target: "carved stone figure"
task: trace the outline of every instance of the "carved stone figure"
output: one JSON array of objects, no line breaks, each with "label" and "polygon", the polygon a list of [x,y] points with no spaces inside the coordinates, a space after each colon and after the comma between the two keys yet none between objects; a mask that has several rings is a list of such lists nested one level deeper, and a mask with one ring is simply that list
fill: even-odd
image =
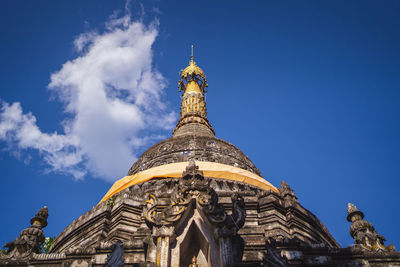
[{"label": "carved stone figure", "polygon": [[44,207],[38,211],[35,217],[30,220],[31,226],[23,230],[20,234],[20,236],[13,241],[8,243],[3,246],[8,249],[7,257],[12,258],[22,258],[30,256],[31,253],[41,253],[41,247],[44,242],[45,238],[42,228],[46,227],[47,225],[48,211],[47,207]]},{"label": "carved stone figure", "polygon": [[277,243],[274,239],[270,238],[266,243],[266,251],[264,255],[263,261],[265,267],[284,267],[289,266],[287,260],[283,257],[282,257],[280,252],[277,248],[276,243]]}]

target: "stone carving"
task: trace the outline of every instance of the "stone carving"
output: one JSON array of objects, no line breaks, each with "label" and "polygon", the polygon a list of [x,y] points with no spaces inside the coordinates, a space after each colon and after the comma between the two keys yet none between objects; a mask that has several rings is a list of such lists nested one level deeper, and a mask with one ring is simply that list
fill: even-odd
[{"label": "stone carving", "polygon": [[356,206],[349,202],[347,209],[347,220],[352,223],[350,227],[350,235],[353,237],[355,246],[359,246],[364,249],[372,251],[395,251],[394,247],[391,243],[387,248],[384,244],[385,238],[377,233],[373,225],[369,222],[363,219],[364,215]]},{"label": "stone carving", "polygon": [[23,230],[20,234],[20,236],[13,241],[8,243],[3,246],[8,249],[7,258],[15,258],[15,259],[28,257],[33,253],[41,253],[41,246],[44,242],[45,237],[42,228],[47,227],[48,210],[46,206],[38,211],[35,217],[30,220],[31,226]]},{"label": "stone carving", "polygon": [[149,199],[146,201],[147,205],[147,209],[145,211],[145,215],[146,221],[150,227],[155,226],[166,226],[171,225],[176,222],[180,219],[185,209],[185,203],[181,202],[172,202],[170,205],[160,212],[157,211],[157,199],[154,194],[149,194]]},{"label": "stone carving", "polygon": [[96,251],[95,247],[91,246],[83,245],[79,246],[76,246],[68,248],[65,252],[67,256],[72,255],[81,255],[94,254]]},{"label": "stone carving", "polygon": [[221,228],[226,228],[239,229],[243,226],[246,216],[243,198],[238,193],[232,194],[232,215],[227,214],[222,204],[218,203],[218,196],[214,189],[210,187],[204,177],[202,172],[198,170],[198,166],[196,166],[194,161],[190,161],[179,182],[171,198],[171,203],[161,211],[157,211],[157,199],[155,195],[149,194],[147,202],[146,200],[147,207],[144,212],[147,223],[151,226],[169,226],[179,221],[191,200],[195,199],[207,216],[210,222]]},{"label": "stone carving", "polygon": [[171,201],[169,205],[161,211],[157,211],[157,205],[158,205],[156,196],[150,193],[146,202],[147,206],[144,212],[147,224],[151,227],[154,226],[160,227],[163,226],[169,226],[179,221],[186,209],[192,198],[198,197],[200,202],[202,201],[202,197],[198,190],[204,189],[204,178],[201,173],[195,173],[194,176],[201,179],[195,179],[191,182],[188,183],[188,173],[191,172],[196,171],[194,166],[194,161],[189,164],[186,170],[183,174],[183,177],[179,184],[175,187],[174,192],[171,197]]},{"label": "stone carving", "polygon": [[286,258],[282,257],[280,252],[276,247],[276,243],[277,243],[273,238],[269,238],[269,239],[266,243],[266,251],[264,255],[263,261],[265,267],[284,267],[289,266],[288,262],[287,262]]},{"label": "stone carving", "polygon": [[[214,232],[215,237],[220,243],[221,256],[223,257],[221,266],[231,266],[234,261],[234,257],[232,239],[236,236],[237,232],[243,225],[246,218],[246,214],[244,200],[237,192],[232,195],[232,214],[227,214],[223,205],[218,202],[218,196],[214,189],[208,185],[209,180],[205,179],[202,173],[192,159],[189,163],[175,187],[171,195],[170,204],[161,210],[157,210],[160,205],[157,197],[153,194],[149,194],[144,213],[146,222],[149,227],[153,229],[153,238],[157,237],[157,241],[152,244],[152,240],[148,237],[146,242],[152,250],[148,250],[148,258],[154,258],[153,254],[161,258],[161,262],[168,263],[168,246],[174,240],[176,227],[179,223],[190,205],[199,208],[210,222],[215,227]],[[157,243],[156,248],[156,252],[154,252],[155,243]]]},{"label": "stone carving", "polygon": [[227,214],[222,204],[218,203],[218,196],[213,189],[208,191],[208,196],[207,201],[203,200],[199,203],[203,208],[203,210],[207,216],[210,222],[222,229],[225,229],[225,231],[221,231],[221,233],[227,233],[228,228],[229,229],[234,231],[230,234],[235,234],[243,225],[245,221],[246,216],[246,212],[244,206],[244,201],[242,197],[237,193],[232,194],[232,214],[230,215]]},{"label": "stone carving", "polygon": [[238,230],[244,225],[246,217],[246,213],[245,206],[244,198],[240,195],[238,193],[234,193],[232,197],[232,213],[231,217],[233,222]]},{"label": "stone carving", "polygon": [[285,181],[282,181],[280,185],[280,194],[284,201],[285,207],[293,206],[297,204],[298,204],[297,197],[296,195],[290,187]]},{"label": "stone carving", "polygon": [[111,246],[111,248],[112,252],[107,256],[107,267],[120,267],[124,265],[124,258],[122,257],[124,252],[124,249],[122,244],[120,240],[119,239],[116,243]]},{"label": "stone carving", "polygon": [[33,259],[38,260],[61,260],[66,258],[66,254],[64,253],[51,253],[43,254],[45,253],[39,254],[33,253],[32,256]]},{"label": "stone carving", "polygon": [[89,263],[87,261],[81,260],[74,260],[70,265],[70,267],[89,267]]}]

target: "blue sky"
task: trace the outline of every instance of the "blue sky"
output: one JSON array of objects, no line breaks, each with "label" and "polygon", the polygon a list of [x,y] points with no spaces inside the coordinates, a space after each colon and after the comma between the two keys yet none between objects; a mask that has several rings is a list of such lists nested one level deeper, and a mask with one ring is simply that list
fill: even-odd
[{"label": "blue sky", "polygon": [[341,245],[345,247],[352,243],[346,218],[346,204],[351,202],[358,206],[388,242],[400,248],[400,232],[397,222],[400,218],[396,212],[400,198],[398,192],[400,172],[400,91],[400,32],[399,1],[391,1],[153,1],[135,2],[95,0],[89,1],[6,1],[0,1],[0,96],[2,108],[0,118],[0,167],[2,172],[0,192],[3,205],[0,239],[2,245],[16,237],[40,207],[47,205],[49,209],[49,225],[44,229],[47,236],[57,236],[68,224],[98,203],[113,181],[125,175],[137,157],[154,143],[169,136],[177,118],[180,102],[177,86],[178,72],[188,64],[191,43],[195,45],[195,60],[205,71],[209,84],[207,99],[209,117],[218,137],[233,143],[248,155],[269,182],[277,186],[284,180],[293,188],[303,206],[318,216]]}]

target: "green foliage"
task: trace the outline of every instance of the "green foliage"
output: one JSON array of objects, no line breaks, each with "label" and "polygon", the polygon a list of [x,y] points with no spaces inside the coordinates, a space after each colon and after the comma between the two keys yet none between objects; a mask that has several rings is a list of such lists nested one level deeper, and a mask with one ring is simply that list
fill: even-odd
[{"label": "green foliage", "polygon": [[56,238],[54,237],[46,237],[44,242],[41,248],[42,248],[42,253],[48,253]]},{"label": "green foliage", "polygon": [[110,197],[107,201],[107,205],[112,208],[115,204],[115,202],[116,196],[114,196]]},{"label": "green foliage", "polygon": [[0,254],[3,255],[7,255],[8,251],[7,249],[3,248],[2,250],[1,248]]}]

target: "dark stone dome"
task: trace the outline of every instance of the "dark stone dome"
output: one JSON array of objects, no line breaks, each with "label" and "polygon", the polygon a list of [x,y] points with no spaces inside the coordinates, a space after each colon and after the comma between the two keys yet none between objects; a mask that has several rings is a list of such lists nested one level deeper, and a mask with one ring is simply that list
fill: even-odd
[{"label": "dark stone dome", "polygon": [[129,170],[128,175],[132,175],[141,171],[155,167],[173,163],[186,162],[190,160],[194,160],[206,162],[214,162],[229,165],[249,171],[261,177],[260,172],[245,154],[235,146],[230,143],[215,137],[215,132],[207,118],[207,111],[205,97],[206,89],[207,85],[206,78],[202,70],[191,59],[190,66],[181,73],[181,78],[179,82],[179,90],[184,93],[182,97],[180,116],[171,138],[166,139],[156,144],[142,154]]},{"label": "dark stone dome", "polygon": [[184,135],[182,136],[175,136],[164,140],[154,145],[142,154],[140,158],[136,161],[130,169],[127,175],[132,175],[138,172],[155,167],[167,164],[188,161],[192,159],[202,161],[214,162],[234,166],[254,173],[260,176],[262,176],[260,172],[247,156],[242,151],[232,144],[216,137],[193,135]]}]

